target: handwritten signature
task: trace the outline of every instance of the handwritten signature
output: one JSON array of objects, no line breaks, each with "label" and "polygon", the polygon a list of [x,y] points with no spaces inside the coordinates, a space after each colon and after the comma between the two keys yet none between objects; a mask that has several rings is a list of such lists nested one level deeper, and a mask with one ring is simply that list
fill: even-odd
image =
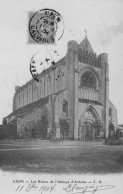
[{"label": "handwritten signature", "polygon": [[89,185],[91,186],[87,185],[83,186],[79,186],[76,184],[70,184],[65,187],[63,187],[63,190],[70,194],[74,194],[83,193],[89,192],[94,193],[98,191],[103,190],[111,189],[115,187],[114,185],[104,185],[106,184],[102,185]]},{"label": "handwritten signature", "polygon": [[78,184],[68,184],[61,188],[62,187],[58,187],[58,184],[52,184],[51,186],[41,185],[40,187],[40,184],[38,185],[34,183],[33,184],[29,183],[28,185],[18,185],[15,191],[18,192],[28,192],[28,193],[33,191],[34,192],[36,191],[40,193],[41,194],[48,193],[52,193],[58,190],[58,191],[62,189],[65,192],[69,194],[77,194],[91,192],[89,193],[94,193],[98,191],[104,190],[111,189],[115,187],[114,185],[104,184],[96,184],[86,185],[88,184],[82,185],[80,187],[80,183],[78,187]]}]

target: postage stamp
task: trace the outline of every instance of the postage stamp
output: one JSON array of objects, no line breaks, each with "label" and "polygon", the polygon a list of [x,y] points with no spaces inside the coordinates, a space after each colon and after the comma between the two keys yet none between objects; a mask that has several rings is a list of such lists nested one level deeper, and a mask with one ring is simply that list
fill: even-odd
[{"label": "postage stamp", "polygon": [[29,12],[29,34],[28,41],[29,43],[38,44],[54,44],[59,40],[60,40],[63,35],[64,31],[64,23],[62,18],[60,14],[54,10],[50,9],[43,9],[39,11],[34,13],[35,12]]}]

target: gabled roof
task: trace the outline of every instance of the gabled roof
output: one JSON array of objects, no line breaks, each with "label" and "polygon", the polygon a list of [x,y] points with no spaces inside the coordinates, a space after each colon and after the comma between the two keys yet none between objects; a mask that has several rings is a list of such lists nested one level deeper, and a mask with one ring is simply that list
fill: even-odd
[{"label": "gabled roof", "polygon": [[42,98],[39,100],[32,103],[31,103],[19,108],[7,116],[5,118],[13,116],[21,115],[25,113],[27,113],[33,110],[34,109],[44,105],[48,103],[49,99],[49,96],[48,96],[44,98]]},{"label": "gabled roof", "polygon": [[79,49],[81,49],[87,51],[89,52],[87,53],[93,53],[94,55],[94,52],[88,39],[87,36],[86,36],[79,45]]}]

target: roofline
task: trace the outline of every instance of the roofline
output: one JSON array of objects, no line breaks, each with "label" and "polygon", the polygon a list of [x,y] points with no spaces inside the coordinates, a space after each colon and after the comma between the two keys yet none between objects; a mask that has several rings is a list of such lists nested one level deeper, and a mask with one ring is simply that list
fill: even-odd
[{"label": "roofline", "polygon": [[115,109],[117,111],[116,107],[114,105],[111,101],[110,99],[109,101],[111,104]]},{"label": "roofline", "polygon": [[[66,56],[65,54],[65,56],[58,61],[57,61],[55,65],[52,65],[46,69],[42,71],[39,75],[40,76],[38,77],[43,76],[49,71],[52,70],[53,67],[57,67],[56,68],[61,65],[63,65],[59,63],[63,60],[65,60]],[[17,89],[15,93],[15,94],[20,91],[23,90],[24,87],[27,87],[25,86],[32,82],[35,82],[34,78],[30,79],[32,80],[27,81],[27,83],[21,86],[19,86],[21,87]]]},{"label": "roofline", "polygon": [[[27,113],[30,109],[30,108],[34,108],[32,107],[31,107],[28,106],[35,105],[37,103],[39,103],[41,101],[46,100],[47,103],[44,104],[47,104],[49,100],[49,96],[46,97],[42,98],[38,100],[28,104],[17,109],[5,117],[2,119],[4,119],[8,118],[12,116],[16,116],[20,114],[24,114],[26,112],[23,112],[19,113],[19,110],[21,110],[25,108],[26,107],[30,107],[26,110]],[[41,106],[43,105],[42,103]]]}]

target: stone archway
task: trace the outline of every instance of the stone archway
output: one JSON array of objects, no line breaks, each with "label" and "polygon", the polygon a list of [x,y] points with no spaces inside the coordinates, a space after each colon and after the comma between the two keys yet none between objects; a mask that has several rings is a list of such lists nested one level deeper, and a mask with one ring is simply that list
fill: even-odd
[{"label": "stone archway", "polygon": [[81,116],[79,122],[79,139],[81,140],[85,140],[89,141],[95,139],[98,135],[99,137],[100,132],[100,128],[101,124],[99,117],[96,111],[93,107],[89,106],[90,107],[87,107],[83,114]]},{"label": "stone archway", "polygon": [[81,139],[84,140],[88,140],[88,141],[93,139],[93,131],[94,133],[93,123],[89,121],[86,121],[82,123],[81,126]]}]

